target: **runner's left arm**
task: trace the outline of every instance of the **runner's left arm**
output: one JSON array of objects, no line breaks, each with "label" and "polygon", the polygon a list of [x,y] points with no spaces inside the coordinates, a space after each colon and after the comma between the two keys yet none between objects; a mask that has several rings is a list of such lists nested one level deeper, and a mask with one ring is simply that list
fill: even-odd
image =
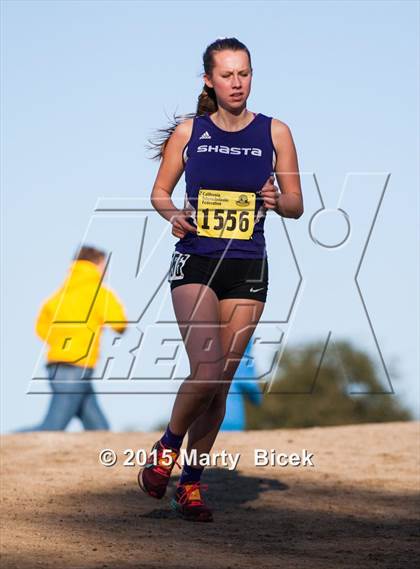
[{"label": "runner's left arm", "polygon": [[302,215],[304,210],[299,171],[298,161],[296,149],[290,129],[285,123],[273,118],[271,128],[273,142],[277,156],[275,168],[275,172],[280,191],[275,193],[272,209],[280,216],[297,219]]}]

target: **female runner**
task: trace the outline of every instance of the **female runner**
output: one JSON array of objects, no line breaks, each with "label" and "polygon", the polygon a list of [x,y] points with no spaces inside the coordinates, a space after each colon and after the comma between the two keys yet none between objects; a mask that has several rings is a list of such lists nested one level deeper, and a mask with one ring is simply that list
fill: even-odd
[{"label": "female runner", "polygon": [[[264,235],[264,220],[268,209],[282,216],[297,219],[303,214],[303,206],[296,152],[291,132],[285,123],[247,109],[252,77],[251,56],[246,46],[235,38],[222,38],[208,46],[203,56],[204,84],[195,113],[175,122],[157,146],[161,163],[151,195],[152,204],[159,214],[172,224],[172,234],[178,238],[172,258],[168,278],[170,285],[174,310],[190,363],[190,373],[179,389],[165,434],[153,446],[146,465],[138,474],[139,485],[149,495],[159,499],[164,496],[172,469],[177,462],[184,436],[188,433],[187,453],[195,449],[199,458],[210,453],[225,414],[225,402],[233,376],[264,309],[268,285],[268,265]],[[184,464],[171,506],[182,518],[195,521],[213,521],[212,513],[203,499],[201,491],[208,488],[199,481],[203,471],[197,461],[194,466]],[[184,210],[177,209],[171,199],[172,192],[185,169],[186,190]],[[281,192],[274,184],[273,169]]]}]

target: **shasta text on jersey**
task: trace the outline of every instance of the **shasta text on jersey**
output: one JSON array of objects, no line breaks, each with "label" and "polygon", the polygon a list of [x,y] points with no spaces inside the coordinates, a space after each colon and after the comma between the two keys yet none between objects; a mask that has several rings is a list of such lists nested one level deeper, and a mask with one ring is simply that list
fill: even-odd
[{"label": "shasta text on jersey", "polygon": [[216,152],[225,154],[238,155],[251,155],[261,157],[262,155],[262,150],[259,148],[230,147],[223,145],[200,145],[197,149],[197,153],[208,152]]}]

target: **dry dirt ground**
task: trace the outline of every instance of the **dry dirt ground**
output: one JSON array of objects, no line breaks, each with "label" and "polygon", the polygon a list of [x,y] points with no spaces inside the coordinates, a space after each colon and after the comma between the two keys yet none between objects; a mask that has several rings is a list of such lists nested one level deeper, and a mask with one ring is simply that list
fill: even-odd
[{"label": "dry dirt ground", "polygon": [[[222,466],[207,468],[202,481],[208,484],[207,501],[214,509],[214,523],[198,524],[177,519],[168,505],[179,471],[175,469],[166,498],[160,501],[148,497],[138,489],[136,481],[137,467],[123,466],[123,451],[128,448],[148,450],[161,433],[30,433],[4,436],[2,447],[2,568],[34,569],[38,568],[139,568],[143,569],[230,568],[368,569],[373,568],[409,569],[420,566],[419,529],[419,422],[336,427],[219,434],[213,451],[239,452],[241,456],[237,469],[231,471]],[[254,448],[276,449],[281,453],[312,451],[314,467],[257,467],[254,463]],[[107,468],[99,463],[98,454],[102,448],[113,448],[120,457],[115,467]]]}]

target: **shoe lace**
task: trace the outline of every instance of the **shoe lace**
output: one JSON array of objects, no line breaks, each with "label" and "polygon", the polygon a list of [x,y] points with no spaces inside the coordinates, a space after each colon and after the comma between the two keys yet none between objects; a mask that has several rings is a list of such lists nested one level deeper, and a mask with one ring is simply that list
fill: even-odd
[{"label": "shoe lace", "polygon": [[183,484],[178,487],[182,489],[179,499],[179,503],[183,505],[190,501],[190,506],[200,506],[204,504],[200,491],[208,489],[208,484],[204,484],[199,481],[198,482],[190,483]]},{"label": "shoe lace", "polygon": [[[150,454],[148,458],[148,462],[153,465],[155,470],[163,476],[170,477],[173,466],[176,465],[181,469],[181,467],[177,460],[179,453],[180,452],[166,447],[159,441]],[[154,462],[154,455],[153,450],[157,451],[156,452],[156,465]],[[162,451],[167,451],[171,451],[165,453],[165,456]]]}]

